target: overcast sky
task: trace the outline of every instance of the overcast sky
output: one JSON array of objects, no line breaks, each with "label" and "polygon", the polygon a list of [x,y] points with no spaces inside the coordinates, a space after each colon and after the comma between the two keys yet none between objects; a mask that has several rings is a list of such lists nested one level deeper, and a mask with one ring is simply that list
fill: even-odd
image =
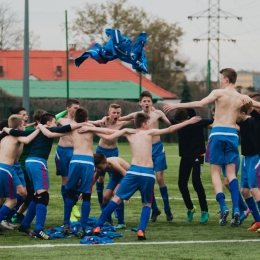
[{"label": "overcast sky", "polygon": [[[225,42],[221,42],[220,47],[220,68],[231,67],[237,70],[251,70],[260,71],[260,0],[220,0],[220,8],[230,13],[243,17],[242,22],[235,19],[220,19],[220,31],[226,35],[237,40],[237,43]],[[206,67],[207,59],[207,42],[200,42],[196,43],[192,40],[208,31],[208,23],[207,18],[188,20],[187,17],[204,10],[208,8],[208,0],[128,0],[129,4],[144,8],[146,12],[156,15],[164,19],[170,23],[178,23],[183,30],[185,34],[182,38],[180,45],[180,51],[185,57],[189,58],[193,68],[188,75],[189,79],[193,78],[196,73],[199,73],[202,68]],[[49,50],[65,50],[65,33],[62,31],[61,26],[65,19],[65,10],[68,10],[68,21],[70,22],[75,16],[75,12],[73,8],[83,6],[85,2],[94,2],[103,3],[107,1],[103,0],[29,0],[30,28],[36,34],[40,36],[40,49]],[[16,11],[18,16],[23,20],[24,14],[24,0],[1,0],[9,5],[13,11]]]}]

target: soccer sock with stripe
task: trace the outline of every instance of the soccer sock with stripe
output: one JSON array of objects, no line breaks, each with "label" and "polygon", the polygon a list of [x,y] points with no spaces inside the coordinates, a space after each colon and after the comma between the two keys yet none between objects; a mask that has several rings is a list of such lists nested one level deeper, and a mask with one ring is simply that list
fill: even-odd
[{"label": "soccer sock with stripe", "polygon": [[145,232],[147,225],[149,221],[150,216],[151,208],[147,206],[143,206],[140,219],[140,223],[138,227],[138,230],[143,230],[141,231]]},{"label": "soccer sock with stripe", "polygon": [[160,188],[160,192],[164,203],[164,211],[166,212],[170,211],[169,199],[168,194],[167,186]]}]

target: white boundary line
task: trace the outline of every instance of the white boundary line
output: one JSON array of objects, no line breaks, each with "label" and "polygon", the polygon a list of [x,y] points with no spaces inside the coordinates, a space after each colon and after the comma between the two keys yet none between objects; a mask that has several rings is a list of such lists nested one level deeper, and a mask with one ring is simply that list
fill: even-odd
[{"label": "white boundary line", "polygon": [[[119,246],[138,245],[142,245],[140,246],[149,245],[171,245],[192,244],[196,244],[225,243],[237,243],[256,242],[260,242],[260,239],[253,239],[249,240],[219,240],[205,241],[201,240],[195,241],[174,241],[154,242],[124,242],[105,244],[95,244],[91,246],[114,246],[121,245]],[[72,247],[85,246],[87,245],[77,244],[38,244],[36,245],[31,245],[11,246],[0,246],[0,249],[4,249],[23,248],[43,248],[64,247]]]}]

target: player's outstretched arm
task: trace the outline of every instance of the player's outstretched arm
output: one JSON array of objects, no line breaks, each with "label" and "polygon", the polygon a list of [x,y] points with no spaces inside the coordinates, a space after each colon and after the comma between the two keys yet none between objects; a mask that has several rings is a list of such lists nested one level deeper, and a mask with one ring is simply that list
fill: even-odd
[{"label": "player's outstretched arm", "polygon": [[213,102],[219,97],[220,97],[221,92],[220,92],[221,90],[217,89],[219,90],[214,90],[206,97],[199,101],[190,102],[186,103],[171,104],[167,104],[163,107],[163,111],[166,113],[174,109],[181,108],[201,108],[208,104],[212,103]]},{"label": "player's outstretched arm", "polygon": [[134,120],[135,116],[137,112],[132,112],[134,113],[130,113],[129,115],[121,117],[118,118],[118,121],[129,121]]},{"label": "player's outstretched arm", "polygon": [[105,134],[98,134],[98,136],[105,139],[106,140],[111,141],[121,136],[124,136],[126,134],[134,134],[136,133],[136,129],[126,128],[119,130],[113,130],[115,131],[114,133],[109,135]]},{"label": "player's outstretched arm", "polygon": [[96,127],[87,126],[83,126],[77,130],[79,131],[77,132],[82,133],[89,132],[93,132],[97,134],[112,134],[118,130],[113,130],[108,128]]},{"label": "player's outstretched arm", "polygon": [[22,143],[27,144],[29,143],[39,134],[40,130],[38,129],[36,130],[32,133],[26,137],[17,137],[18,141]]},{"label": "player's outstretched arm", "polygon": [[58,133],[49,131],[46,127],[41,124],[38,124],[37,128],[41,130],[40,131],[47,137],[50,138],[61,137],[71,132],[63,133]]}]

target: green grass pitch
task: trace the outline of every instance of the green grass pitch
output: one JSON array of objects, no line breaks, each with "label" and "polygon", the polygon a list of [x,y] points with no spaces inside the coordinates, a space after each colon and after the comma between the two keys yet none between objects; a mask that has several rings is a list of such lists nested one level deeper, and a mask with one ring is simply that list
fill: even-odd
[{"label": "green grass pitch", "polygon": [[[132,197],[132,204],[125,204],[125,219],[127,226],[127,230],[118,231],[123,234],[123,238],[116,238],[114,245],[105,245],[79,246],[79,238],[73,237],[66,239],[57,239],[49,241],[43,241],[39,239],[33,239],[22,234],[16,230],[12,231],[6,230],[4,236],[0,236],[0,259],[85,259],[89,260],[94,259],[100,260],[119,259],[183,259],[187,260],[192,259],[257,259],[260,252],[259,247],[260,238],[258,234],[246,230],[253,221],[251,214],[239,228],[232,228],[229,224],[224,227],[219,226],[218,221],[219,217],[218,213],[219,209],[211,182],[209,167],[208,163],[204,165],[202,179],[207,196],[210,216],[209,221],[203,225],[199,224],[200,214],[200,210],[196,194],[193,189],[191,182],[189,183],[190,193],[197,210],[191,223],[186,223],[186,218],[187,210],[181,198],[177,183],[178,179],[178,167],[179,163],[178,148],[177,144],[165,144],[168,168],[164,174],[170,197],[170,204],[174,217],[173,222],[167,222],[164,213],[160,215],[155,223],[149,223],[146,233],[147,240],[143,242],[137,240],[136,233],[129,231],[133,227],[137,227],[139,222],[141,207],[141,203],[138,192]],[[45,228],[62,225],[63,217],[63,202],[60,193],[61,179],[55,175],[54,156],[56,147],[54,144],[48,163],[51,187],[50,190],[50,200]],[[119,150],[120,156],[130,163],[131,157],[131,152],[128,144],[119,144]],[[93,195],[91,203],[91,211],[90,216],[100,216],[100,211],[97,201],[95,188],[93,188]],[[163,206],[157,183],[155,189],[155,193],[159,207],[163,213]],[[228,191],[224,188],[228,206],[231,208],[230,195]],[[12,245],[12,249],[7,247]]]}]

